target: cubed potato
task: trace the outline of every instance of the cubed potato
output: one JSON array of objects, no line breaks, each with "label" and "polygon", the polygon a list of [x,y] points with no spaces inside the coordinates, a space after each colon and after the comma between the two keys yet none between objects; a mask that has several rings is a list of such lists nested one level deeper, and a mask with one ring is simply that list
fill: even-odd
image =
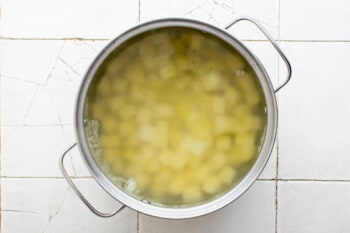
[{"label": "cubed potato", "polygon": [[249,115],[242,119],[242,124],[248,132],[249,131],[254,131],[261,130],[263,126],[262,123],[262,118],[258,116]]},{"label": "cubed potato", "polygon": [[136,123],[134,119],[126,119],[128,120],[119,121],[117,122],[118,126],[118,133],[123,136],[134,137],[137,129],[137,127]]},{"label": "cubed potato", "polygon": [[102,76],[98,83],[98,87],[97,91],[100,96],[110,96],[112,93],[112,83],[111,79],[105,76]]},{"label": "cubed potato", "polygon": [[243,134],[238,134],[236,135],[234,140],[236,145],[238,145],[246,147],[255,147],[256,136],[255,133],[241,133]]},{"label": "cubed potato", "polygon": [[121,77],[117,76],[111,86],[113,93],[120,95],[125,94],[127,92],[128,88],[128,84],[129,82],[123,77]]},{"label": "cubed potato", "polygon": [[99,120],[105,117],[106,113],[107,114],[105,105],[102,101],[100,102],[101,101],[94,103],[89,106],[90,108],[90,113],[92,117],[92,118],[96,119],[100,119]]},{"label": "cubed potato", "polygon": [[256,85],[254,81],[254,77],[248,74],[241,76],[236,78],[236,81],[238,84],[243,93],[252,92],[256,91]]},{"label": "cubed potato", "polygon": [[223,167],[227,160],[227,155],[224,153],[220,152],[216,152],[212,154],[209,159],[209,164],[213,172]]},{"label": "cubed potato", "polygon": [[202,163],[198,164],[198,166],[197,167],[193,169],[193,175],[195,178],[196,183],[201,183],[208,178],[208,177],[212,171],[210,164],[209,164],[204,161]]},{"label": "cubed potato", "polygon": [[100,143],[103,149],[104,148],[115,148],[120,147],[121,143],[120,137],[116,134],[104,134],[100,135]]},{"label": "cubed potato", "polygon": [[118,112],[121,119],[129,119],[135,116],[137,109],[136,111],[136,106],[131,104],[127,105],[124,105],[124,107],[120,109],[119,110]]},{"label": "cubed potato", "polygon": [[108,100],[106,106],[106,111],[115,112],[119,113],[126,105],[126,99],[125,101],[124,97],[117,95],[119,96],[111,96]]},{"label": "cubed potato", "polygon": [[154,113],[156,117],[168,118],[172,116],[174,112],[174,111],[173,107],[167,104],[158,104],[154,106]]},{"label": "cubed potato", "polygon": [[260,93],[257,91],[247,91],[244,96],[245,96],[245,101],[248,105],[253,106],[259,103],[260,103],[262,97]]},{"label": "cubed potato", "polygon": [[186,177],[180,174],[178,174],[174,176],[174,177],[170,182],[169,180],[168,190],[170,194],[175,195],[180,195],[184,188],[185,188],[186,182]]},{"label": "cubed potato", "polygon": [[149,175],[146,175],[142,173],[135,173],[133,177],[135,178],[137,185],[137,187],[141,192],[145,190],[149,187],[150,183],[150,180]]},{"label": "cubed potato", "polygon": [[200,188],[198,185],[192,184],[190,184],[182,190],[182,198],[185,203],[192,203],[201,201],[203,193],[202,193]]},{"label": "cubed potato", "polygon": [[112,163],[116,157],[120,156],[120,148],[116,147],[114,148],[107,148],[103,149],[103,153],[102,153],[104,160],[108,163]]},{"label": "cubed potato", "polygon": [[233,181],[237,173],[235,169],[230,166],[227,165],[220,169],[218,176],[221,181],[226,184],[232,184]]},{"label": "cubed potato", "polygon": [[219,192],[222,184],[220,182],[219,178],[217,176],[213,175],[211,176],[210,176],[206,179],[203,181],[201,186],[203,191],[209,194],[215,194]]},{"label": "cubed potato", "polygon": [[143,141],[148,142],[152,142],[155,137],[156,133],[157,133],[156,130],[155,126],[154,126],[150,124],[141,124],[138,130],[138,138]]},{"label": "cubed potato", "polygon": [[227,135],[220,135],[222,136],[217,136],[215,140],[215,145],[218,150],[225,151],[229,151],[232,147],[232,140],[231,136]]},{"label": "cubed potato", "polygon": [[229,108],[233,108],[241,101],[242,97],[239,91],[235,88],[231,86],[227,86],[227,88],[225,88],[224,95],[224,97],[227,102],[227,104]]},{"label": "cubed potato", "polygon": [[223,97],[221,96],[216,96],[215,98],[214,96],[213,102],[212,109],[214,113],[219,114],[224,114],[226,111],[227,100]]},{"label": "cubed potato", "polygon": [[118,128],[118,121],[112,115],[108,115],[100,119],[100,127],[103,133],[109,134],[113,133],[117,133],[116,132]]},{"label": "cubed potato", "polygon": [[167,79],[172,78],[176,75],[177,71],[175,67],[176,66],[174,66],[170,64],[164,66],[159,69],[160,77],[163,79]]},{"label": "cubed potato", "polygon": [[224,115],[217,115],[214,120],[214,131],[215,135],[226,134],[234,133],[235,131],[232,124],[233,120],[232,117],[231,117]]},{"label": "cubed potato", "polygon": [[234,73],[237,70],[241,70],[245,68],[246,64],[242,57],[242,56],[237,53],[235,53],[233,57],[232,55],[229,62],[229,66],[228,66]]},{"label": "cubed potato", "polygon": [[203,89],[206,91],[216,91],[223,88],[223,77],[220,76],[220,74],[214,72],[210,72],[204,77],[203,77],[202,81]]},{"label": "cubed potato", "polygon": [[113,163],[111,163],[111,169],[114,174],[119,175],[123,174],[124,173],[124,169],[125,167],[122,159],[121,158],[117,156],[113,161]]},{"label": "cubed potato", "polygon": [[137,122],[141,124],[145,123],[145,124],[150,122],[151,121],[153,116],[152,111],[151,109],[143,106],[143,107],[138,108],[136,114],[136,116],[135,117]]}]

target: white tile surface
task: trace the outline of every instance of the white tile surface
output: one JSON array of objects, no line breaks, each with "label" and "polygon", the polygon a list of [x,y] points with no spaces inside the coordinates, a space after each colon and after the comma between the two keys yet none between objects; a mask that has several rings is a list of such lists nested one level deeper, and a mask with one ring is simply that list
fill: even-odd
[{"label": "white tile surface", "polygon": [[[278,22],[278,8],[277,1],[273,0],[258,1],[250,0],[224,0],[218,1],[196,0],[192,1],[182,0],[178,1],[162,0],[141,0],[141,21],[146,21],[159,18],[172,17],[183,17],[195,19],[207,22],[220,27],[223,28],[229,24],[235,18],[242,15],[249,15],[256,18],[263,23],[274,36],[277,36]],[[234,34],[238,35],[242,38],[251,39],[265,39],[254,27],[244,22],[229,30]],[[250,6],[255,5],[255,8]]]},{"label": "white tile surface", "polygon": [[49,92],[46,88],[42,86],[38,86],[34,94],[25,117],[24,120],[24,124],[27,125],[55,125],[60,124],[61,121],[56,111],[54,103],[52,98]]},{"label": "white tile surface", "polygon": [[283,89],[279,93],[280,100],[279,105],[280,116],[279,135],[280,141],[279,145],[280,159],[279,173],[281,178],[324,179],[350,179],[350,172],[349,168],[350,160],[349,152],[350,148],[350,103],[349,92],[350,82],[348,65],[350,61],[350,46],[346,43],[283,43],[283,47],[291,60],[294,72],[292,81]]},{"label": "white tile surface", "polygon": [[24,1],[18,0],[6,0],[2,2],[2,36],[8,37],[33,38],[110,38],[115,36],[129,27],[137,23],[138,17],[138,0],[129,0],[126,5],[118,1],[108,0],[102,2],[91,0],[75,0],[69,1],[53,0],[49,1],[43,0]]},{"label": "white tile surface", "polygon": [[1,158],[1,176],[14,176],[21,177],[30,176],[28,177],[37,176],[62,176],[58,166],[58,159],[60,155],[67,147],[64,136],[62,126],[36,126],[32,127],[28,126],[27,127],[19,126],[3,126],[1,130],[2,145]]},{"label": "white tile surface", "polygon": [[[2,179],[2,204],[3,215],[2,222],[2,232],[11,233],[46,232],[46,233],[71,232],[83,232],[87,233],[94,232],[108,233],[113,232],[136,232],[136,212],[126,208],[117,215],[111,218],[106,219],[95,216],[68,187],[68,184],[62,179]],[[91,179],[75,179],[79,187],[94,205],[101,210],[108,212],[120,206],[121,205],[110,197]]]},{"label": "white tile surface", "polygon": [[[12,79],[7,77],[1,76],[1,120],[1,125],[20,125],[24,123],[24,119],[34,94],[37,88],[37,84],[24,82],[24,81]],[[16,106],[15,110],[14,112],[14,106]]]},{"label": "white tile surface", "polygon": [[330,0],[309,0],[305,1],[299,0],[294,1],[292,0],[280,0],[280,29],[282,39],[311,40],[350,40],[350,32],[348,24],[350,15],[350,2],[346,0],[328,1]]},{"label": "white tile surface", "polygon": [[144,233],[149,232],[158,233],[169,232],[167,233],[177,232],[206,233],[213,232],[222,233],[232,232],[239,233],[252,232],[269,233],[274,232],[274,218],[275,212],[274,201],[275,182],[267,181],[257,181],[248,192],[239,198],[239,199],[223,209],[206,216],[188,220],[168,220],[149,217],[144,215],[140,215],[140,233]]},{"label": "white tile surface", "polygon": [[280,182],[279,186],[278,205],[279,203],[278,214],[278,232],[285,232],[302,233],[306,232],[311,233],[326,233],[333,232],[340,233],[349,231],[350,227],[349,217],[350,213],[350,183],[336,182]]},{"label": "white tile surface", "polygon": [[[350,2],[346,0],[295,0],[181,0],[177,1],[163,0],[100,1],[86,0],[34,0],[30,1],[1,0],[0,72],[1,118],[1,233],[7,233],[126,232],[130,233],[143,232],[235,232],[283,233],[288,232],[321,232],[343,233],[349,231],[350,163],[349,153],[350,149],[350,105],[348,90],[350,86],[348,66],[350,62],[350,31],[347,24],[350,20]],[[65,149],[75,142],[72,111],[77,88],[90,62],[109,40],[86,40],[78,38],[112,38],[128,28],[142,22],[162,17],[186,17],[202,20],[222,28],[241,14],[257,18],[276,39],[282,39],[282,47],[292,64],[293,77],[290,83],[278,93],[279,107],[279,143],[275,148],[267,165],[259,178],[265,180],[256,182],[248,192],[231,205],[213,214],[195,219],[179,221],[164,220],[141,215],[138,222],[136,212],[126,209],[112,219],[102,219],[92,214],[77,197],[64,180],[58,168],[58,158]],[[261,33],[251,25],[243,22],[228,31],[237,38],[251,40],[244,42],[264,64],[275,86],[284,79],[285,69],[274,51]],[[107,196],[90,177],[78,151],[75,147],[64,162],[70,175],[86,178],[75,180],[82,191],[100,210],[112,210],[117,204]],[[278,212],[277,227],[275,223],[275,177],[278,172],[280,178],[289,181],[279,181],[277,206]]]},{"label": "white tile surface", "polygon": [[[38,84],[42,84],[44,85],[52,70],[62,46],[62,41],[42,40],[38,41],[30,40],[23,41],[11,40],[1,40],[1,76],[7,76],[26,81]],[[1,1],[4,3],[13,2],[11,1]],[[3,8],[2,12],[6,12]]]}]

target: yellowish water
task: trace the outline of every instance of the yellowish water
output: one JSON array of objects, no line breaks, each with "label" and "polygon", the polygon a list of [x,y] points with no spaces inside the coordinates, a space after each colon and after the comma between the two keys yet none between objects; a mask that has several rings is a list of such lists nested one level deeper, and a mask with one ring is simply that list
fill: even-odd
[{"label": "yellowish water", "polygon": [[264,137],[266,122],[266,105],[261,87],[252,69],[236,51],[224,42],[210,35],[190,29],[180,28],[170,28],[157,30],[143,34],[123,45],[107,59],[95,76],[90,88],[86,104],[86,117],[91,124],[87,129],[87,137],[95,130],[96,140],[89,138],[90,148],[99,160],[118,180],[117,185],[134,196],[148,201],[170,206],[189,205],[205,202],[231,189],[248,171],[255,161]]}]

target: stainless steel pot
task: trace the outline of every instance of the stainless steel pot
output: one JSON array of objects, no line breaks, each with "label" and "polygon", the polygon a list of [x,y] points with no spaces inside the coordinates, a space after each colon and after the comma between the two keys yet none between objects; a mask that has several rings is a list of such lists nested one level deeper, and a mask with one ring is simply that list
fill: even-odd
[{"label": "stainless steel pot", "polygon": [[[275,90],[272,85],[269,76],[258,58],[238,40],[224,30],[213,26],[203,22],[187,19],[177,19],[173,18],[157,20],[145,23],[137,26],[125,32],[110,42],[97,56],[87,71],[79,90],[75,110],[75,115],[74,124],[77,142],[65,151],[60,160],[60,167],[63,174],[73,189],[89,208],[97,215],[103,217],[109,217],[115,215],[126,206],[148,215],[165,218],[176,219],[196,217],[210,213],[223,207],[235,200],[247,190],[251,186],[263,169],[268,160],[274,144],[277,128],[277,106],[275,93],[288,83],[291,77],[291,68],[287,59],[277,44],[267,31],[255,20],[247,17],[237,19],[227,26],[226,30],[238,22],[244,20],[253,23],[266,36],[282,58],[287,67],[288,74],[286,81]],[[136,199],[124,192],[112,183],[102,171],[89,151],[87,141],[84,134],[84,129],[83,108],[88,89],[96,71],[109,54],[124,42],[137,35],[146,31],[174,26],[185,27],[200,30],[211,34],[225,41],[237,50],[246,60],[254,70],[261,84],[265,96],[267,108],[267,126],[265,139],[258,157],[255,163],[247,175],[234,187],[228,192],[212,201],[195,206],[190,207],[176,208],[162,207],[149,204]],[[91,174],[104,190],[124,205],[112,213],[102,213],[93,207],[90,203],[80,192],[72,181],[64,167],[63,163],[65,155],[76,145],[78,145],[83,159]]]}]

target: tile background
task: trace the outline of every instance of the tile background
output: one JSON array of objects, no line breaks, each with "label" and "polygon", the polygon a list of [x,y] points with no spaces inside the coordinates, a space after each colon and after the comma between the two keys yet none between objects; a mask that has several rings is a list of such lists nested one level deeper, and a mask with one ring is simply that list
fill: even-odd
[{"label": "tile background", "polygon": [[[1,0],[0,32],[1,120],[1,233],[118,232],[144,233],[149,232],[227,232],[242,233],[249,232],[272,233],[324,232],[341,233],[350,231],[350,198],[350,100],[348,96],[350,84],[348,64],[350,64],[350,29],[347,24],[350,19],[350,2],[346,0],[184,0],[173,1],[167,0],[94,1],[90,0]],[[143,215],[129,209],[110,219],[102,219],[93,215],[73,193],[59,171],[57,163],[60,154],[75,141],[72,126],[73,105],[78,85],[87,67],[97,53],[109,40],[128,28],[139,23],[162,17],[185,17],[197,19],[222,27],[240,15],[248,15],[259,20],[278,42],[289,58],[293,67],[293,80],[277,94],[279,107],[279,131],[275,148],[265,169],[255,184],[239,199],[223,209],[204,217],[181,221],[159,219]],[[284,81],[286,70],[272,47],[256,29],[247,23],[242,23],[228,30],[251,48],[265,65],[275,86]],[[101,190],[92,179],[81,161],[77,150],[73,150],[66,162],[68,170],[84,194],[101,209],[108,211],[120,205]]]}]

